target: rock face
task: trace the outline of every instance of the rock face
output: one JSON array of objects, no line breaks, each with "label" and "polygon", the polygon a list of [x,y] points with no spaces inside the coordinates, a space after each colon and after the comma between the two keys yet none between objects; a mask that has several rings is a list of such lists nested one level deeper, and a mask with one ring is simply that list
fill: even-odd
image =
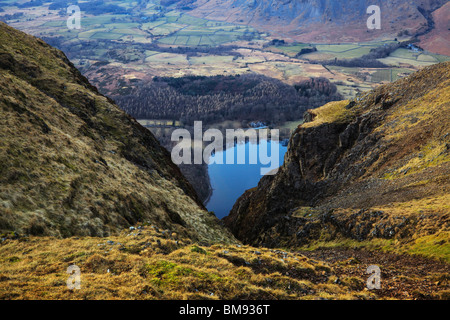
[{"label": "rock face", "polygon": [[388,238],[413,236],[423,232],[430,234],[447,230],[449,225],[450,124],[448,111],[450,106],[450,62],[425,68],[425,69],[397,82],[382,86],[351,101],[332,102],[320,108],[308,111],[307,122],[300,126],[291,137],[283,166],[276,175],[263,177],[257,187],[246,192],[239,198],[225,222],[238,239],[246,243],[271,246],[280,245],[300,245],[317,239],[333,239],[340,236],[361,240],[376,237]]},{"label": "rock face", "polygon": [[219,225],[217,219],[206,211],[193,189],[170,159],[170,154],[162,147],[151,133],[122,111],[110,100],[98,93],[61,52],[39,40],[0,23],[0,200],[0,232],[13,231],[38,235],[68,236],[75,235],[103,236],[138,222],[146,222],[196,239],[234,241],[232,236]]},{"label": "rock face", "polygon": [[[248,24],[261,30],[265,30],[276,36],[285,38],[289,37],[296,40],[313,42],[332,41],[359,41],[379,38],[388,36],[395,37],[397,33],[407,31],[412,35],[427,29],[428,21],[424,15],[437,9],[447,2],[446,0],[429,0],[425,1],[413,0],[406,1],[402,0],[386,1],[352,0],[341,1],[337,0],[255,0],[251,1],[243,0],[199,0],[195,2],[196,9],[192,13],[197,16],[243,24]],[[372,5],[379,5],[381,12],[381,30],[367,30],[367,20],[370,16],[367,12],[367,8]]]}]

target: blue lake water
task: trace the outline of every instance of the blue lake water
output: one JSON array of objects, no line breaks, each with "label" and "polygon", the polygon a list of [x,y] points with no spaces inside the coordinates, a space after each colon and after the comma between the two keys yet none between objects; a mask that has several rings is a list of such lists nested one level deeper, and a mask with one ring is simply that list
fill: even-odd
[{"label": "blue lake water", "polygon": [[[206,204],[207,209],[214,212],[216,216],[220,219],[228,215],[237,199],[247,190],[256,187],[262,176],[273,169],[275,169],[282,165],[287,148],[286,146],[282,146],[278,141],[271,141],[263,140],[258,144],[249,142],[235,145],[234,147],[228,148],[222,152],[218,152],[209,159],[208,171],[212,188],[212,194],[209,200]],[[213,163],[211,162],[215,159],[223,159],[223,164]],[[271,157],[273,152],[278,152],[278,162],[275,157]],[[234,152],[234,163],[229,165],[231,157]],[[259,157],[260,152],[269,158]],[[239,164],[238,159],[238,157],[245,164]],[[272,159],[271,163],[267,160]],[[245,162],[243,157],[245,153]]]}]

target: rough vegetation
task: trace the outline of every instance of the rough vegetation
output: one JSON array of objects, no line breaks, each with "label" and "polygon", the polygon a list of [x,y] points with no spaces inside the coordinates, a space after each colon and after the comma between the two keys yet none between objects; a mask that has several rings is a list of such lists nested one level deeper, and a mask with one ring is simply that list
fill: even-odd
[{"label": "rough vegetation", "polygon": [[[448,273],[444,274],[447,266],[434,262],[424,262],[419,269],[416,261],[404,256],[368,254],[354,250],[331,255],[326,250],[300,253],[277,249],[257,248],[238,245],[215,244],[206,246],[150,225],[140,225],[128,230],[124,230],[118,235],[105,238],[88,237],[59,239],[44,237],[12,237],[0,239],[0,299],[199,299],[210,300],[225,299],[265,300],[280,299],[364,299],[395,298],[418,299],[448,299]],[[382,290],[368,290],[365,286],[367,265],[378,263],[383,270]],[[68,275],[65,270],[72,265],[79,266],[81,274],[80,290],[70,290],[67,286]],[[328,256],[327,262],[319,262]]]},{"label": "rough vegetation", "polygon": [[162,228],[169,228],[179,233],[199,239],[234,241],[232,237],[219,226],[217,219],[206,211],[192,188],[171,160],[170,156],[149,131],[119,109],[112,101],[98,93],[68,60],[63,53],[50,47],[42,41],[0,23],[0,123],[0,232],[14,231],[27,234],[61,236],[65,237],[74,235],[105,236],[120,228],[132,225],[139,221],[149,221]]},{"label": "rough vegetation", "polygon": [[[5,240],[0,246],[1,265],[0,270],[0,298],[77,299],[254,299],[293,299],[301,297],[308,298],[323,296],[368,298],[373,295],[362,289],[349,294],[346,287],[326,283],[328,278],[332,274],[332,270],[326,266],[301,255],[265,249],[257,249],[245,246],[215,245],[207,247],[151,226],[139,226],[134,230],[128,230],[115,237],[101,238],[87,238],[58,240],[50,238],[39,238],[33,237],[15,240]],[[81,268],[81,290],[70,291],[66,285],[66,269],[73,264]],[[32,279],[39,276],[39,285]]]}]

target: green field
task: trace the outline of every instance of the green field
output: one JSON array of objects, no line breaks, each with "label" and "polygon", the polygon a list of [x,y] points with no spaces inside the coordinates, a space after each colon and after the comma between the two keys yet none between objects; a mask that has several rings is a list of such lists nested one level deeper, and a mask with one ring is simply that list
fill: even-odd
[{"label": "green field", "polygon": [[42,26],[47,27],[65,27],[67,23],[67,21],[65,20],[61,21],[50,21],[43,24]]},{"label": "green field", "polygon": [[391,82],[393,77],[392,74],[392,69],[382,69],[375,72],[371,75],[371,81],[375,83],[386,82]]},{"label": "green field", "polygon": [[[357,58],[369,53],[371,49],[377,46],[372,46],[364,45],[364,46],[357,44],[338,44],[336,45],[315,45],[318,50],[318,53],[326,53],[331,55],[333,59],[335,58],[342,59],[346,59]],[[312,53],[308,55],[314,55]]]},{"label": "green field", "polygon": [[402,74],[405,75],[411,74],[413,71],[414,70],[403,68],[392,68],[392,81],[395,81],[399,79]]},{"label": "green field", "polygon": [[336,71],[341,72],[347,74],[355,75],[360,72],[360,68],[356,67],[351,67],[333,66],[328,66],[328,70],[329,69],[333,71]]},{"label": "green field", "polygon": [[356,43],[334,44],[324,44],[304,43],[281,46],[272,46],[267,49],[277,52],[282,52],[290,56],[294,56],[302,50],[302,49],[307,48],[315,47],[318,51],[302,55],[303,59],[321,60],[338,58],[339,59],[345,59],[358,58],[369,53],[371,49],[376,48],[385,44],[393,43],[395,41],[381,41],[377,42]]},{"label": "green field", "polygon": [[226,33],[222,31],[216,33],[212,33],[207,31],[202,34],[198,30],[191,33],[187,30],[183,30],[183,31],[177,32],[173,35],[158,40],[159,43],[172,45],[183,46],[197,46],[201,45],[206,46],[213,46],[221,44],[238,40],[238,37],[243,34],[237,33]]},{"label": "green field", "polygon": [[119,39],[124,35],[108,32],[97,32],[92,35],[91,35],[90,39],[102,39],[115,40]]},{"label": "green field", "polygon": [[310,45],[308,44],[294,44],[296,45],[288,46],[272,46],[268,47],[268,49],[277,51],[288,52],[297,53],[301,51],[302,49],[310,47]]},{"label": "green field", "polygon": [[190,57],[189,60],[191,64],[195,65],[204,64],[209,65],[213,65],[223,63],[228,63],[232,62],[233,58],[233,56],[221,56],[207,55],[209,56],[194,57]]},{"label": "green field", "polygon": [[[81,24],[81,30],[68,30],[66,19],[60,16],[56,16],[54,21],[43,20],[42,24],[36,27],[40,36],[54,36],[61,35],[65,37],[71,32],[70,38],[78,38],[82,40],[92,39],[99,40],[129,40],[126,35],[132,35],[135,42],[151,42],[155,41],[161,44],[181,46],[214,46],[237,40],[243,36],[259,36],[255,29],[225,22],[212,21],[192,16],[184,12],[175,10],[165,12],[158,6],[159,2],[147,3],[145,8],[138,6],[138,2],[126,0],[120,3],[106,1],[112,4],[119,5],[127,9],[139,8],[141,19],[129,14],[106,14],[95,16],[88,16],[82,15]],[[17,20],[36,19],[31,14]]]},{"label": "green field", "polygon": [[408,64],[417,67],[428,66],[440,62],[440,60],[435,57],[440,55],[434,55],[428,54],[421,52],[414,52],[410,50],[402,48],[400,48],[395,51],[387,58],[380,59],[378,60],[388,65],[397,66],[401,64]]},{"label": "green field", "polygon": [[156,21],[142,24],[141,29],[149,32],[153,35],[159,37],[158,42],[162,44],[182,46],[213,46],[237,40],[242,36],[252,33],[257,34],[255,29],[223,22],[213,22],[208,20],[195,17],[183,13],[169,12],[165,16],[158,19]]},{"label": "green field", "polygon": [[437,54],[429,54],[433,57],[438,61],[441,62],[450,61],[450,57],[448,56]]},{"label": "green field", "polygon": [[160,63],[175,64],[184,65],[188,64],[188,62],[185,55],[166,53],[159,53],[150,56],[145,59],[146,64],[147,63]]},{"label": "green field", "polygon": [[140,24],[139,23],[135,23],[129,22],[130,23],[125,22],[123,23],[119,23],[115,22],[117,23],[112,23],[104,24],[104,27],[107,28],[118,28],[116,29],[123,28],[139,28]]}]

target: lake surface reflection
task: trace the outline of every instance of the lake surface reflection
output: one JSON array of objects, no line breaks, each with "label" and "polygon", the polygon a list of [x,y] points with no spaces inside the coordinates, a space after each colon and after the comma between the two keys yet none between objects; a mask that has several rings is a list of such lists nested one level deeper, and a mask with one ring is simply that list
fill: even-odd
[{"label": "lake surface reflection", "polygon": [[[222,152],[218,152],[211,157],[208,167],[208,171],[212,188],[212,194],[209,200],[206,204],[207,209],[214,212],[216,216],[220,219],[228,215],[237,199],[247,190],[257,186],[258,182],[262,178],[261,171],[265,174],[270,171],[277,168],[283,164],[284,156],[287,150],[287,146],[283,146],[279,141],[261,140],[259,144],[249,142],[240,144],[237,144],[233,147],[228,148]],[[253,157],[253,164],[250,164],[250,155],[260,154],[259,153],[261,147],[267,147],[267,149],[263,148],[263,151],[270,159],[272,150],[278,150],[278,165],[272,163],[264,164],[259,156]],[[239,154],[243,155],[245,150],[245,164],[238,164],[237,158]],[[232,161],[225,161],[229,155],[234,152],[234,164],[228,164]],[[223,159],[223,164],[212,163],[214,158]]]}]

